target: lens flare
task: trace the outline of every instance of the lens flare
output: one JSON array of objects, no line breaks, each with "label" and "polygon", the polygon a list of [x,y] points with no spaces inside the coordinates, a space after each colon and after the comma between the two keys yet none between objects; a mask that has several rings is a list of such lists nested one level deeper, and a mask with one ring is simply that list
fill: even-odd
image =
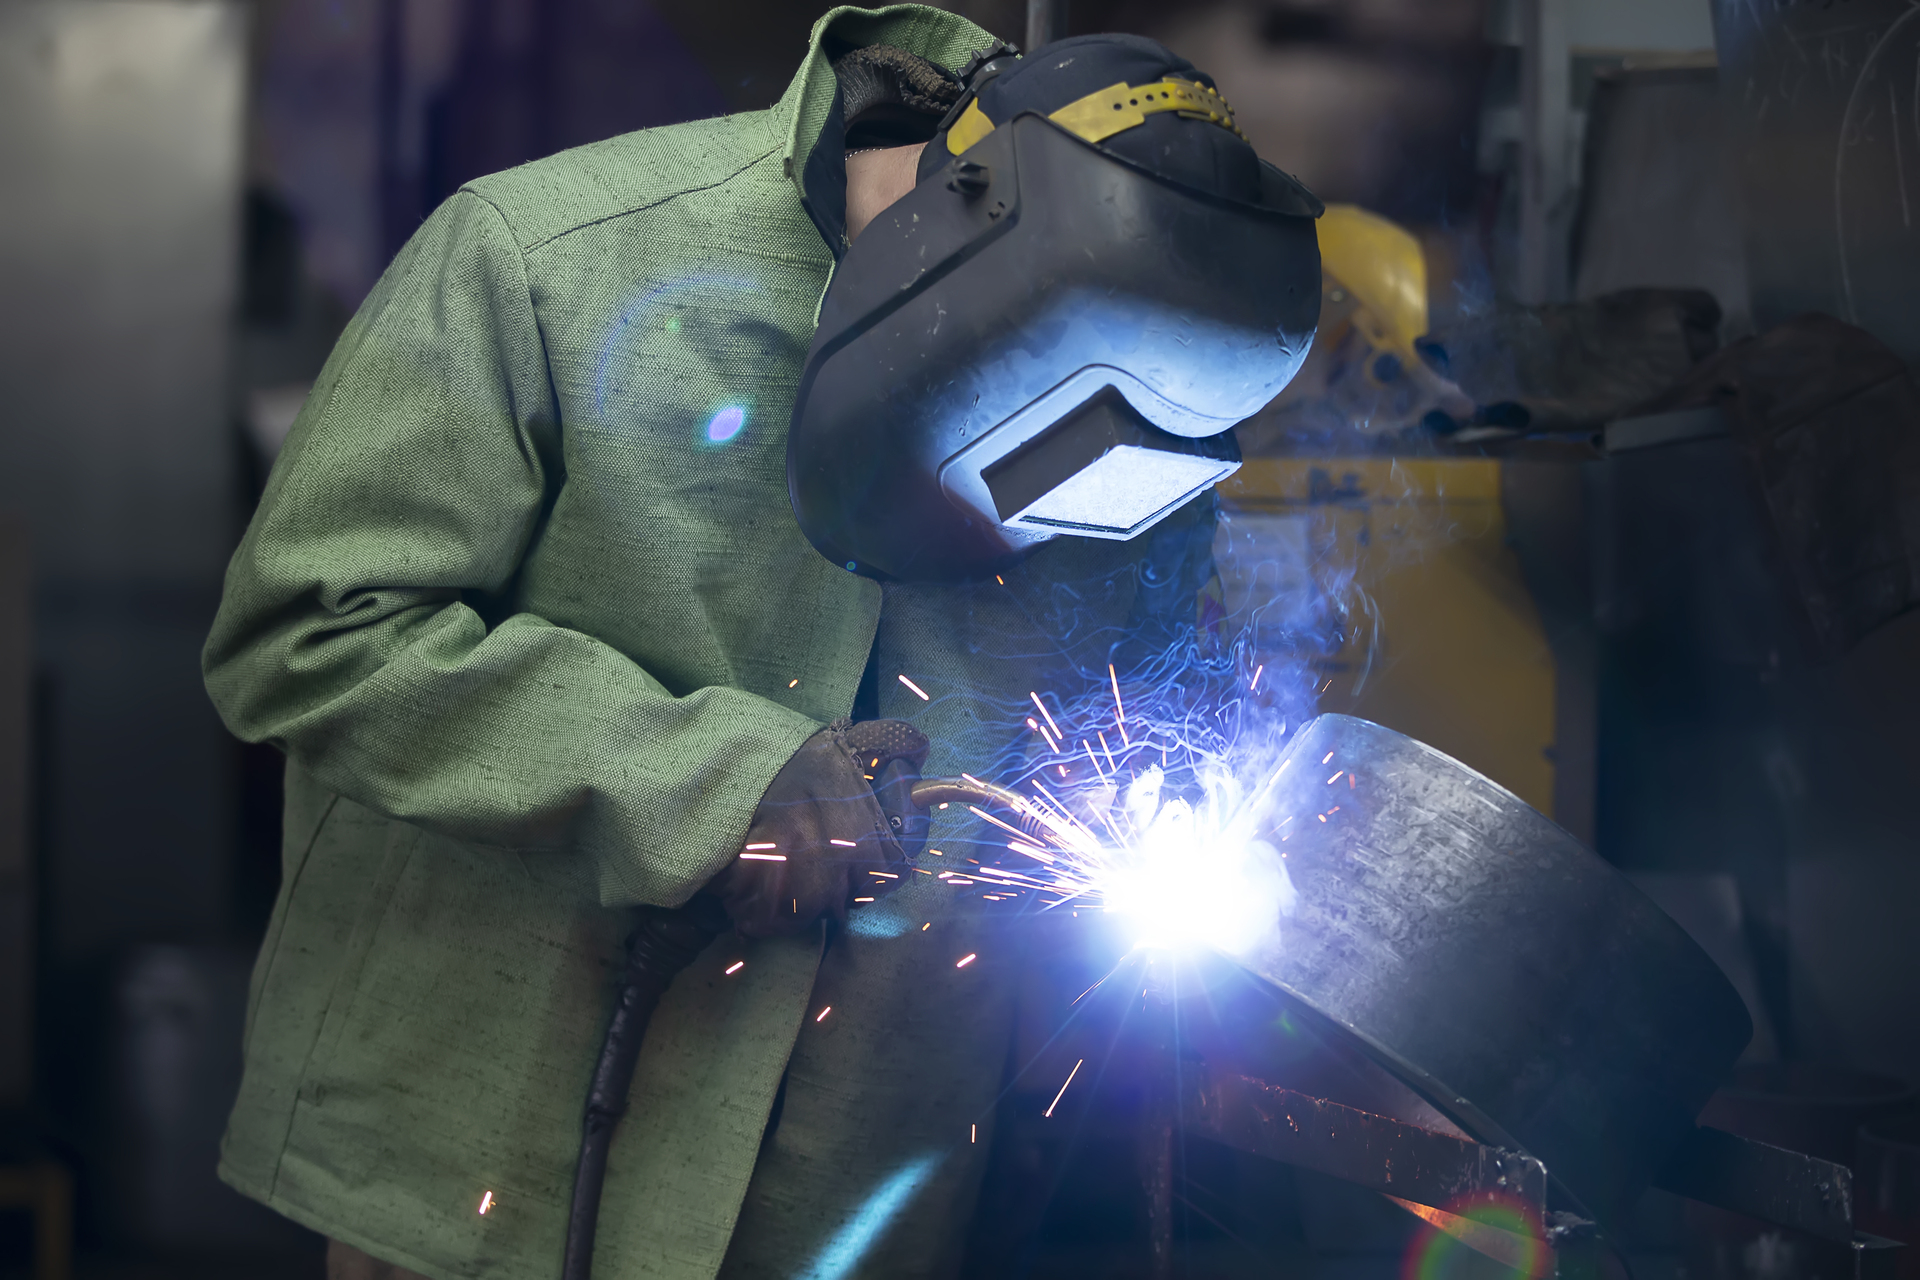
[{"label": "lens flare", "polygon": [[802,1280],[839,1280],[854,1271],[869,1252],[886,1234],[938,1167],[941,1159],[937,1154],[927,1154],[909,1162],[879,1185],[845,1224],[832,1236],[806,1269],[799,1273]]},{"label": "lens flare", "polygon": [[728,405],[715,412],[706,425],[704,432],[705,438],[709,444],[724,444],[734,439],[745,428],[746,412],[742,406]]},{"label": "lens flare", "polygon": [[1554,1273],[1553,1255],[1546,1242],[1542,1223],[1531,1207],[1515,1199],[1500,1198],[1441,1210],[1394,1199],[1396,1203],[1429,1224],[1410,1244],[1402,1262],[1401,1280],[1458,1280],[1487,1274],[1485,1259],[1491,1259],[1507,1271],[1506,1280],[1539,1280]]}]

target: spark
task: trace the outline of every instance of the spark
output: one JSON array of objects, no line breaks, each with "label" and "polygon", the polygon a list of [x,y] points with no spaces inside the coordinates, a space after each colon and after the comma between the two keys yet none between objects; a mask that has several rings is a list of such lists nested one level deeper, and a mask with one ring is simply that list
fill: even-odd
[{"label": "spark", "polygon": [[787,687],[790,689],[797,687],[799,680],[796,678],[790,681]]},{"label": "spark", "polygon": [[835,838],[830,838],[829,843],[834,846],[848,848],[853,848],[857,847],[857,842]]},{"label": "spark", "polygon": [[724,970],[725,975],[730,976],[743,968],[745,963],[744,960],[738,960]]},{"label": "spark", "polygon": [[[1135,948],[1217,946],[1231,953],[1272,928],[1276,916],[1291,914],[1295,891],[1276,845],[1288,837],[1277,832],[1293,818],[1273,815],[1275,789],[1285,770],[1286,720],[1270,719],[1246,696],[1265,680],[1262,662],[1244,687],[1234,680],[1227,693],[1263,716],[1259,725],[1248,727],[1238,706],[1216,708],[1171,696],[1167,705],[1184,719],[1160,726],[1154,700],[1135,706],[1131,726],[1115,663],[1108,663],[1109,689],[1093,691],[1095,704],[1111,693],[1122,754],[1080,703],[1032,688],[1020,718],[1055,751],[1065,755],[1064,719],[1094,730],[1077,744],[1093,771],[1081,768],[1077,753],[1067,761],[1028,758],[1024,776],[1005,780],[1021,794],[966,806],[970,815],[1004,833],[1002,840],[981,842],[987,865],[966,857],[977,870],[938,877],[955,888],[982,887],[981,900],[995,903],[1032,896],[1042,912],[1067,905],[1077,920],[1080,907],[1130,934]],[[1158,686],[1179,694],[1183,687],[1157,675],[1136,693],[1136,703]],[[1138,728],[1143,752],[1133,752],[1132,730]],[[1258,741],[1241,740],[1256,726]],[[1272,697],[1292,696],[1276,687]],[[1155,747],[1161,761],[1148,763]]]},{"label": "spark", "polygon": [[494,1199],[493,1194],[489,1189],[484,1193],[478,1209],[479,1216],[485,1216],[494,1205]]},{"label": "spark", "polygon": [[777,842],[756,842],[744,844],[745,850],[771,850],[777,848]]},{"label": "spark", "polygon": [[977,816],[999,827],[1015,836],[1024,838],[1025,833],[988,813],[976,805],[969,804],[968,809]]},{"label": "spark", "polygon": [[1050,792],[1046,789],[1045,785],[1035,779],[1032,784],[1055,810],[1065,812],[1065,806]]},{"label": "spark", "polygon": [[857,897],[853,899],[853,902],[857,904],[862,903],[870,903],[876,900],[874,897],[867,896],[869,897]]},{"label": "spark", "polygon": [[1000,575],[996,574],[996,582],[1004,586],[1005,582],[1004,578]]},{"label": "spark", "polygon": [[897,880],[900,876],[896,873],[891,873],[869,870],[867,874],[874,876]]},{"label": "spark", "polygon": [[1030,691],[1030,697],[1052,728],[1056,736],[1063,736],[1056,721],[1036,691]]},{"label": "spark", "polygon": [[970,1143],[977,1144],[977,1122],[970,1125]]},{"label": "spark", "polygon": [[956,968],[964,968],[971,963],[977,958],[977,953],[970,953],[956,962]]},{"label": "spark", "polygon": [[1055,754],[1059,753],[1058,742],[1046,727],[1030,716],[1025,718],[1027,725],[1041,736]]},{"label": "spark", "polygon": [[1350,771],[1347,776],[1350,790],[1355,789],[1355,781],[1354,776]]},{"label": "spark", "polygon": [[1070,1007],[1077,1004],[1089,994],[1100,986],[1117,971],[1117,965],[1115,970],[1111,971],[1086,989],[1070,1003]]},{"label": "spark", "polygon": [[1084,1063],[1084,1059],[1080,1059],[1072,1070],[1055,1098],[1043,1114],[1043,1118],[1050,1118],[1058,1104],[1080,1068]]},{"label": "spark", "polygon": [[1324,823],[1328,820],[1325,814],[1317,814],[1316,816],[1320,822]]},{"label": "spark", "polygon": [[738,856],[744,860],[788,861],[787,855],[752,852],[743,852]]},{"label": "spark", "polygon": [[897,676],[899,682],[924,701],[930,701],[930,696],[918,685],[903,673]]},{"label": "spark", "polygon": [[931,922],[930,921],[923,924],[922,929],[923,932],[929,930]]},{"label": "spark", "polygon": [[1337,772],[1327,780],[1327,785],[1331,785],[1339,779],[1345,771],[1344,770]]},{"label": "spark", "polygon": [[1334,751],[1330,750],[1322,760],[1323,765],[1330,762],[1334,754]]},{"label": "spark", "polygon": [[817,1024],[823,1021],[830,1012],[833,1006],[829,1005],[824,1007],[816,1016],[814,1020]]},{"label": "spark", "polygon": [[1083,739],[1082,745],[1093,764],[1104,782],[1107,778],[1106,772],[1101,767],[1089,743]]}]

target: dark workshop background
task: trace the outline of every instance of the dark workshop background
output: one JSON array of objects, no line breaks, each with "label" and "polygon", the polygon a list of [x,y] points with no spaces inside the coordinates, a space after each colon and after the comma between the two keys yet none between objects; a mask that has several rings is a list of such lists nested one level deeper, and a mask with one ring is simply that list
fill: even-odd
[{"label": "dark workshop background", "polygon": [[[247,976],[278,883],[278,756],[227,736],[202,691],[197,662],[229,556],[300,400],[346,320],[423,215],[467,178],[628,130],[770,105],[789,81],[818,8],[782,0],[0,0],[0,1163],[70,1186],[79,1276],[319,1276],[317,1241],[218,1185],[212,1164],[234,1087]],[[1919,359],[1920,13],[1901,0],[1217,0],[1072,0],[1066,29],[1150,33],[1214,74],[1256,146],[1328,200],[1357,203],[1408,225],[1427,247],[1434,323],[1501,301],[1543,305],[1635,286],[1698,286],[1717,295],[1727,342],[1815,308],[1867,329],[1911,365]],[[1757,528],[1713,448],[1656,461],[1513,464],[1509,516],[1557,662],[1556,814],[1715,943],[1763,1025],[1754,1055],[1920,1082],[1920,616],[1896,617],[1836,658],[1798,646],[1756,558]],[[1133,1212],[1120,1193],[1085,1203],[1026,1259],[1033,1275],[1126,1274],[1101,1254],[1101,1223]],[[36,1215],[59,1230],[58,1195],[0,1202],[0,1276],[30,1274]],[[1029,16],[1018,0],[964,0],[949,7],[1018,42]],[[1240,1243],[1188,1266],[1188,1275],[1274,1275]],[[1390,1276],[1399,1257],[1363,1251],[1312,1273]],[[1331,1229],[1308,1226],[1295,1245],[1312,1254]],[[1648,1252],[1678,1250],[1655,1226]]]}]

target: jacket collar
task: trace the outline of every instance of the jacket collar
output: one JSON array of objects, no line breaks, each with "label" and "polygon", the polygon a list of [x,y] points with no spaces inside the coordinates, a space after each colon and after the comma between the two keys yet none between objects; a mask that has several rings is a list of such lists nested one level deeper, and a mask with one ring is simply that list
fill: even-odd
[{"label": "jacket collar", "polygon": [[838,83],[831,66],[832,59],[850,50],[884,42],[957,72],[974,52],[991,44],[993,37],[964,18],[922,5],[905,4],[873,9],[837,7],[815,22],[801,67],[773,110],[774,126],[781,131],[784,171],[836,260],[846,249],[844,127]]}]

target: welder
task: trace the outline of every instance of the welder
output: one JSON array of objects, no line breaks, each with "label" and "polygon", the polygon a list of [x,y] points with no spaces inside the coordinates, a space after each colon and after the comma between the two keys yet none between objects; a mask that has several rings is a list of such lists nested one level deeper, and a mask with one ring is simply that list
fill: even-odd
[{"label": "welder", "polygon": [[945,884],[932,863],[966,856],[965,834],[883,805],[874,783],[915,771],[984,773],[1041,745],[1013,710],[1136,647],[1180,643],[1209,570],[1212,484],[1238,462],[1228,430],[1286,384],[1311,343],[1319,296],[1314,197],[1252,153],[1208,78],[1155,43],[1131,37],[1077,37],[1021,58],[958,17],[908,6],[832,12],[815,27],[801,72],[772,109],[626,135],[471,183],[427,219],[351,323],[298,420],[233,564],[204,663],[210,692],[234,732],[287,753],[283,884],[252,986],[242,1085],[220,1172],[232,1186],[328,1236],[335,1277],[559,1275],[587,1101],[634,912],[716,902],[730,926],[690,962],[653,1013],[610,1152],[591,1263],[599,1277],[949,1276],[959,1268],[1008,1046],[1012,965],[995,954],[986,905]]}]

